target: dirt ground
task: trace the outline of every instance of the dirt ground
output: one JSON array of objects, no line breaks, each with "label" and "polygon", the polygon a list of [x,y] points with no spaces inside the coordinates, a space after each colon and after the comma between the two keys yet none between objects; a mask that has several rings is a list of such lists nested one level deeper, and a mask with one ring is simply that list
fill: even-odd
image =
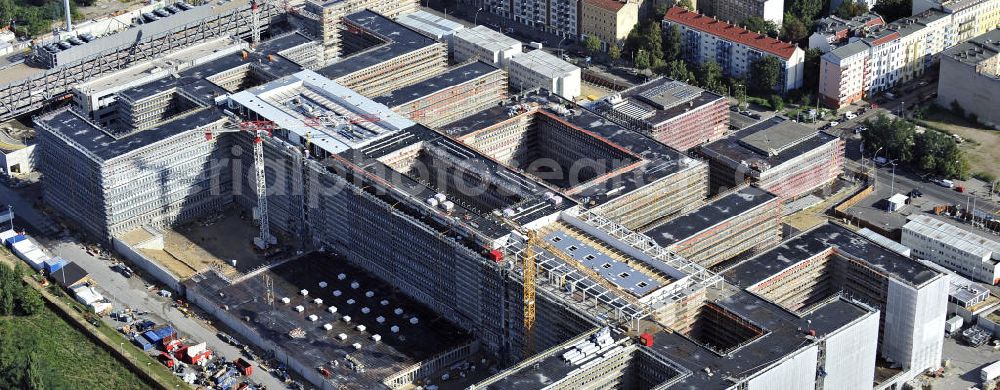
[{"label": "dirt ground", "polygon": [[928,119],[923,121],[930,127],[941,129],[957,135],[966,140],[959,146],[966,152],[972,173],[981,172],[988,172],[1000,178],[1000,131],[985,129],[964,119],[942,110],[932,110],[928,115]]},{"label": "dirt ground", "polygon": [[589,100],[588,96],[592,95],[595,96],[599,99],[605,96],[612,94],[614,91],[591,83],[583,82],[581,85],[581,94],[579,99],[584,100]]},{"label": "dirt ground", "polygon": [[[232,277],[253,269],[265,263],[267,259],[262,253],[256,251],[251,241],[258,231],[256,225],[249,220],[245,220],[238,209],[228,209],[218,216],[208,217],[174,229],[166,229],[164,236],[164,250],[140,249],[144,254],[153,258],[183,279],[212,266],[218,267],[225,275]],[[125,237],[126,241],[134,244],[148,238],[148,234],[144,235],[144,230],[129,232]],[[232,267],[232,260],[236,260],[236,267]]]},{"label": "dirt ground", "polygon": [[99,0],[92,6],[84,7],[80,7],[79,10],[85,20],[96,19],[112,15],[121,11],[126,12],[130,10],[140,8],[145,4],[143,1],[133,0]]},{"label": "dirt ground", "polygon": [[828,216],[825,214],[826,210],[830,209],[855,192],[857,187],[845,187],[838,192],[830,196],[819,203],[783,218],[783,222],[791,226],[799,231],[804,231],[816,226],[829,220]]}]

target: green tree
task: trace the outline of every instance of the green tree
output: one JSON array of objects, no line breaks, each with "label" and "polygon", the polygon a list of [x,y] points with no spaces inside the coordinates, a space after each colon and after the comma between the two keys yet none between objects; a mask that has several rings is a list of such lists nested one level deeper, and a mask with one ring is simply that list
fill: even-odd
[{"label": "green tree", "polygon": [[667,62],[671,62],[682,58],[682,34],[678,25],[674,24],[667,29],[663,43],[664,60]]},{"label": "green tree", "polygon": [[667,73],[670,78],[692,84],[697,84],[697,80],[696,75],[687,68],[687,64],[681,60],[674,60],[667,65]]},{"label": "green tree", "polygon": [[664,65],[663,37],[659,21],[650,21],[645,31],[646,43],[646,47],[650,53],[650,66],[657,69],[663,67]]},{"label": "green tree", "polygon": [[32,288],[23,286],[21,295],[18,303],[18,307],[21,314],[29,316],[34,315],[40,312],[44,309],[44,303],[39,292]]},{"label": "green tree", "polygon": [[862,142],[866,151],[873,153],[881,148],[885,150],[881,156],[888,156],[906,163],[914,162],[913,153],[916,135],[915,127],[912,123],[900,118],[890,118],[883,114],[879,114],[876,118],[866,120],[865,125],[869,129],[862,133]]},{"label": "green tree", "polygon": [[678,0],[675,5],[679,7],[684,8],[691,11],[694,11],[695,9],[693,5],[691,0]]},{"label": "green tree", "polygon": [[825,3],[824,0],[795,0],[791,5],[789,9],[796,17],[804,22],[810,23],[820,15],[825,7]]},{"label": "green tree", "polygon": [[711,91],[722,94],[726,94],[726,85],[724,84],[721,66],[713,60],[710,60],[703,63],[699,69],[698,74],[698,80],[702,87]]},{"label": "green tree", "polygon": [[781,39],[790,42],[797,42],[806,38],[809,33],[807,28],[803,22],[794,15],[788,12],[787,11],[784,15],[781,31]]},{"label": "green tree", "polygon": [[648,69],[650,66],[650,62],[649,53],[644,50],[639,50],[635,55],[634,63],[634,67],[641,70],[644,69]]},{"label": "green tree", "polygon": [[601,51],[601,41],[597,37],[593,35],[589,35],[584,39],[583,44],[584,49],[588,55],[595,55]]},{"label": "green tree", "polygon": [[892,22],[899,19],[910,16],[912,12],[912,0],[879,0],[874,7],[873,11],[884,18],[886,22]]},{"label": "green tree", "polygon": [[0,265],[0,316],[10,315],[14,314],[21,288],[20,282],[13,269],[5,265]]},{"label": "green tree", "polygon": [[785,105],[784,101],[780,96],[776,94],[772,94],[769,100],[771,105],[772,109],[776,111],[780,111],[784,109]]},{"label": "green tree", "polygon": [[867,4],[853,0],[844,0],[837,9],[835,13],[838,16],[845,19],[850,19],[863,14],[869,12]]},{"label": "green tree", "polygon": [[621,54],[621,49],[616,45],[611,45],[609,49],[608,54],[609,58],[613,64],[620,60],[622,53]]},{"label": "green tree", "polygon": [[757,16],[754,16],[747,19],[744,24],[746,29],[776,38],[779,34],[779,28],[773,21],[767,20]]},{"label": "green tree", "polygon": [[757,95],[767,95],[779,84],[781,63],[774,57],[765,55],[753,61],[751,65],[750,89]]},{"label": "green tree", "polygon": [[803,90],[808,91],[815,91],[818,87],[822,53],[816,48],[806,49],[804,58],[803,85]]}]

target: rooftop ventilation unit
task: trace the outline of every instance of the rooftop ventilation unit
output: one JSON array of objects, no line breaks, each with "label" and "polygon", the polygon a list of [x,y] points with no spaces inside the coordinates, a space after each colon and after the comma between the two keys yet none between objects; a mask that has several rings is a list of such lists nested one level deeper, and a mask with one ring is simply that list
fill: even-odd
[{"label": "rooftop ventilation unit", "polygon": [[315,298],[313,301],[314,303],[318,305],[322,305],[323,303],[323,299],[319,298]]},{"label": "rooftop ventilation unit", "polygon": [[404,311],[403,310],[402,308],[397,308],[394,310],[394,314],[398,315],[402,315]]},{"label": "rooftop ventilation unit", "polygon": [[301,305],[299,305],[294,308],[295,310],[296,311],[302,313],[300,312],[304,312],[305,308]]},{"label": "rooftop ventilation unit", "polygon": [[389,301],[387,300],[381,300],[380,303],[381,306],[387,306],[389,303]]},{"label": "rooftop ventilation unit", "polygon": [[370,338],[376,342],[379,342],[381,340],[381,336],[378,334],[373,334]]},{"label": "rooftop ventilation unit", "polygon": [[318,321],[318,316],[314,314],[310,315],[307,318],[312,322]]},{"label": "rooftop ventilation unit", "polygon": [[362,347],[363,346],[359,343],[355,343],[351,345],[357,350],[360,350]]},{"label": "rooftop ventilation unit", "polygon": [[376,321],[380,324],[384,323],[385,321],[385,317],[381,316],[378,316],[376,319]]},{"label": "rooftop ventilation unit", "polygon": [[347,339],[348,336],[346,334],[342,333],[341,333],[337,335],[337,338],[342,341]]},{"label": "rooftop ventilation unit", "polygon": [[337,297],[341,296],[342,294],[343,293],[339,290],[334,290],[333,293],[334,296]]},{"label": "rooftop ventilation unit", "polygon": [[351,321],[351,317],[348,315],[346,315],[342,317],[342,320],[347,323],[349,323]]},{"label": "rooftop ventilation unit", "polygon": [[309,294],[308,290],[304,289],[301,289],[299,293],[304,296],[308,296]]},{"label": "rooftop ventilation unit", "polygon": [[353,299],[348,299],[346,302],[347,304],[352,305],[356,303],[357,302]]},{"label": "rooftop ventilation unit", "polygon": [[343,273],[341,273],[337,275],[338,280],[345,280],[347,276]]},{"label": "rooftop ventilation unit", "polygon": [[285,304],[289,304],[290,303],[290,299],[287,297],[283,297],[282,299],[281,297],[281,302]]},{"label": "rooftop ventilation unit", "polygon": [[334,306],[330,306],[327,310],[329,313],[334,314],[336,313],[338,309]]},{"label": "rooftop ventilation unit", "polygon": [[393,325],[390,327],[390,331],[393,333],[398,333],[400,329],[399,326],[395,325]]},{"label": "rooftop ventilation unit", "polygon": [[318,284],[320,288],[326,288],[328,286],[327,282],[323,281],[322,281]]},{"label": "rooftop ventilation unit", "polygon": [[419,322],[418,318],[416,317],[411,317],[409,320],[410,323],[414,325],[418,324]]},{"label": "rooftop ventilation unit", "polygon": [[333,329],[333,326],[329,323],[325,323],[323,326],[323,328],[327,331],[329,331]]},{"label": "rooftop ventilation unit", "polygon": [[365,325],[361,324],[360,324],[356,326],[356,330],[360,332],[365,332],[366,328],[367,329]]},{"label": "rooftop ventilation unit", "polygon": [[350,287],[353,289],[357,289],[361,286],[360,285],[358,282],[354,281],[352,283],[351,281]]},{"label": "rooftop ventilation unit", "polygon": [[370,313],[370,309],[367,307],[363,307],[361,310],[362,313],[364,314],[368,314]]}]

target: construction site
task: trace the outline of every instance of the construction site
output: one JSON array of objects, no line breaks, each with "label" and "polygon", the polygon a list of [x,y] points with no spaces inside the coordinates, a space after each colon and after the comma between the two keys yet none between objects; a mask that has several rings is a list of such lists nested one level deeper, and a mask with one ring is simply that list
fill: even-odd
[{"label": "construction site", "polygon": [[[190,6],[146,26],[167,25],[201,9],[219,16],[162,31],[202,31],[204,35],[147,57],[137,55],[150,30],[124,49],[132,59],[60,86],[75,97],[35,117],[45,202],[96,242],[110,244],[141,268],[318,388],[565,388],[752,388],[781,382],[791,388],[851,389],[899,380],[940,363],[940,336],[936,351],[926,335],[936,332],[938,307],[945,304],[948,283],[939,274],[837,225],[825,225],[781,242],[781,201],[821,187],[840,174],[843,142],[824,133],[808,133],[778,118],[731,139],[718,140],[717,111],[725,98],[676,81],[659,79],[630,91],[610,106],[582,106],[542,88],[510,90],[506,71],[477,59],[449,62],[447,44],[392,20],[417,7],[414,1],[337,1],[284,4],[228,2],[223,6]],[[54,101],[40,97],[17,100],[11,115]],[[746,161],[755,164],[749,180],[722,181]],[[50,62],[63,73],[74,64],[75,48]],[[703,125],[694,136],[682,134],[691,120]],[[226,33],[213,28],[230,18],[239,19]],[[703,143],[704,160],[686,151]],[[877,361],[887,370],[892,375],[878,377]]]}]

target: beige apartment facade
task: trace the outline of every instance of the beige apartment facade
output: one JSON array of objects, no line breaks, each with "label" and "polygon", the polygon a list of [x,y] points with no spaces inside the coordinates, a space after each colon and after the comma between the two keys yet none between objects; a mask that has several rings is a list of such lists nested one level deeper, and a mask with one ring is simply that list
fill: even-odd
[{"label": "beige apartment facade", "polygon": [[583,0],[580,18],[581,34],[585,36],[595,36],[602,41],[602,49],[607,50],[612,44],[616,45],[626,39],[629,33],[638,22],[642,0]]}]

